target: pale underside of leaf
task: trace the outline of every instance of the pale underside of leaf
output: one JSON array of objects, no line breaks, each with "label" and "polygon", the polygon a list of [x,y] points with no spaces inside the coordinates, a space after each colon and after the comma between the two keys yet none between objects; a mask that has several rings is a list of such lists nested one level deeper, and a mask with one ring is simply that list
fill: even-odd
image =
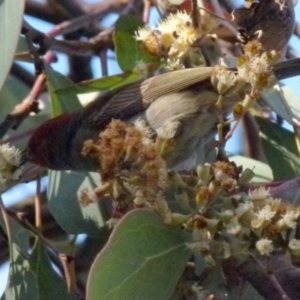
[{"label": "pale underside of leaf", "polygon": [[10,69],[13,60],[19,37],[22,20],[22,16],[24,7],[24,0],[4,0],[0,2],[0,39],[1,43],[0,52],[0,90]]}]

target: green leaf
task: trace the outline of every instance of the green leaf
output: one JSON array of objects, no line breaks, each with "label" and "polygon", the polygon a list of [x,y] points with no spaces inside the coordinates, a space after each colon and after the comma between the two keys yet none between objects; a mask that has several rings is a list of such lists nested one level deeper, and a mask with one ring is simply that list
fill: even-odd
[{"label": "green leaf", "polygon": [[[9,75],[6,80],[0,92],[0,120],[5,120],[5,117],[10,113],[11,113],[15,106],[24,100],[28,94],[30,90],[22,81],[13,76]],[[19,148],[24,148],[26,144],[32,130],[42,123],[49,119],[49,114],[43,111],[36,115],[30,116],[23,121],[20,127],[15,130],[8,130],[7,134],[5,135],[4,139],[9,138],[13,139],[13,144]]]},{"label": "green leaf", "polygon": [[122,71],[130,71],[136,67],[137,63],[142,62],[147,64],[150,63],[159,63],[160,58],[151,54],[144,49],[143,48],[140,42],[136,41],[134,37],[136,31],[141,28],[145,25],[143,21],[136,17],[127,15],[123,15],[117,21],[115,30],[114,39],[117,61]]},{"label": "green leaf", "polygon": [[0,90],[10,69],[14,56],[19,37],[22,21],[25,0],[0,0],[0,39],[1,43],[0,52]]},{"label": "green leaf", "polygon": [[30,268],[29,262],[20,254],[18,250],[18,246],[13,242],[10,251],[10,262],[9,275],[7,285],[4,293],[0,300],[39,300],[38,294],[38,290],[37,279],[35,275]]},{"label": "green leaf", "polygon": [[1,109],[0,110],[0,119],[3,120],[7,114],[11,112],[15,106],[19,103],[27,96],[30,91],[29,87],[26,85],[20,80],[14,76],[8,75],[0,92],[0,100],[1,98],[0,105]]},{"label": "green leaf", "polygon": [[242,300],[254,300],[252,299],[259,300],[264,300],[265,298],[260,295],[252,285],[248,284],[250,283],[245,282],[246,288],[244,289],[246,289],[242,298]]},{"label": "green leaf", "polygon": [[26,62],[33,63],[34,61],[32,56],[29,51],[28,46],[28,44],[25,37],[23,36],[19,36],[18,45],[17,43],[16,52],[14,58],[14,60]]},{"label": "green leaf", "polygon": [[66,93],[59,96],[55,93],[56,90],[68,87],[74,83],[69,79],[63,75],[53,70],[51,67],[47,66],[46,69],[47,79],[47,83],[51,99],[52,111],[52,116],[54,117],[59,115],[65,112],[75,112],[83,108],[79,101],[77,95],[74,91],[70,90],[66,95]]},{"label": "green leaf", "polygon": [[[16,53],[21,52],[29,52],[29,47],[25,36],[24,35],[20,35],[18,39],[18,41],[16,49]],[[31,56],[31,61],[33,61],[32,58]]]},{"label": "green leaf", "polygon": [[300,122],[300,102],[298,96],[287,86],[276,85],[274,88],[265,91],[260,94],[265,103],[276,113],[282,118],[291,124],[292,124],[292,119],[294,118]]},{"label": "green leaf", "polygon": [[30,245],[30,238],[32,237],[32,233],[28,230],[23,227],[19,222],[12,218],[13,217],[7,216],[7,217],[9,224],[9,232],[7,232],[6,224],[5,223],[2,214],[0,216],[0,225],[9,237],[10,240],[16,245],[17,245],[19,251],[24,257],[28,257],[29,249],[31,248]]},{"label": "green leaf", "polygon": [[61,299],[64,300],[69,299],[67,287],[65,282],[54,270],[52,266],[48,255],[45,247],[41,241],[38,238],[34,247],[32,254],[29,260],[32,271],[35,273],[37,279],[39,290],[39,298],[45,300]]},{"label": "green leaf", "polygon": [[261,133],[262,143],[263,149],[273,173],[274,180],[278,181],[291,179],[300,175],[300,161],[294,134],[278,125],[264,119],[260,118],[255,118],[259,126]]},{"label": "green leaf", "polygon": [[125,72],[125,73],[104,77],[92,80],[83,81],[77,84],[74,84],[68,87],[56,90],[56,94],[60,95],[64,93],[74,92],[78,94],[82,94],[87,93],[98,91],[107,90],[124,86],[137,81],[142,78],[141,73],[139,73],[134,71]]},{"label": "green leaf", "polygon": [[14,60],[22,61],[32,63],[34,62],[33,58],[28,48],[28,44],[26,40],[25,36],[20,35],[18,42],[18,43]]},{"label": "green leaf", "polygon": [[228,159],[231,159],[229,160],[235,162],[237,166],[243,166],[243,169],[249,168],[251,170],[255,173],[255,177],[250,181],[256,183],[254,182],[260,183],[265,182],[269,182],[273,180],[273,176],[272,171],[269,165],[253,159],[251,158],[246,157],[238,155],[234,156],[232,156]]},{"label": "green leaf", "polygon": [[159,217],[153,212],[145,210],[136,210],[126,215],[115,228],[106,246],[99,254],[96,258],[93,264],[89,275],[87,287],[87,300],[102,300],[106,299],[113,300],[125,299],[162,300],[170,298],[191,254],[186,245],[189,237],[179,228],[165,225]]},{"label": "green leaf", "polygon": [[101,229],[105,224],[105,219],[103,215],[105,215],[105,201],[101,202],[102,207],[96,202],[84,207],[78,201],[81,190],[85,188],[90,190],[99,185],[100,179],[98,173],[86,173],[88,174],[74,172],[58,171],[49,171],[49,181],[47,193],[48,193],[49,209],[52,214],[60,226],[69,234],[76,234],[85,233],[90,236],[97,237],[101,234]]}]

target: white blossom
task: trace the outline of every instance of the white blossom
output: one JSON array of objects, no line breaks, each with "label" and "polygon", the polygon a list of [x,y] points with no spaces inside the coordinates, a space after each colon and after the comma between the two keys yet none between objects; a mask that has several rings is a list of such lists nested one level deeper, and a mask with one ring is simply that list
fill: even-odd
[{"label": "white blossom", "polygon": [[254,56],[250,61],[249,66],[252,72],[257,74],[268,73],[271,71],[271,68],[269,63],[266,58],[266,56]]},{"label": "white blossom", "polygon": [[0,145],[0,169],[6,168],[7,166],[7,164],[14,166],[18,166],[20,163],[21,158],[21,154],[20,150],[13,146],[7,143],[8,144],[4,144]]},{"label": "white blossom", "polygon": [[267,198],[270,197],[269,188],[267,189],[264,187],[262,186],[253,190],[249,190],[248,194],[251,200],[253,201],[262,200]]},{"label": "white blossom", "polygon": [[228,224],[225,224],[226,231],[230,234],[235,235],[236,235],[241,232],[241,230],[242,228],[240,223],[239,223],[237,218],[235,217],[233,218],[232,218]]},{"label": "white blossom", "polygon": [[237,217],[240,217],[249,211],[253,209],[254,205],[253,207],[253,202],[249,201],[245,201],[247,202],[239,203],[239,204],[237,208],[236,209],[236,213]]},{"label": "white blossom", "polygon": [[135,32],[134,38],[138,41],[144,41],[148,39],[152,34],[152,29],[148,26],[144,26],[146,27],[139,28],[138,31]]},{"label": "white blossom", "polygon": [[256,249],[261,253],[259,254],[265,255],[269,255],[274,249],[273,243],[272,240],[266,239],[267,238],[262,238],[256,242]]},{"label": "white blossom", "polygon": [[232,86],[236,83],[237,79],[237,77],[233,72],[229,71],[225,68],[219,68],[217,73],[216,74],[216,78],[218,79],[219,83],[224,85],[228,87]]},{"label": "white blossom", "polygon": [[297,223],[296,221],[299,216],[299,212],[291,210],[288,210],[276,224],[276,227],[280,230],[284,230],[288,228],[296,229],[295,228]]},{"label": "white blossom", "polygon": [[273,218],[276,213],[274,210],[273,212],[270,205],[265,205],[264,207],[257,212],[256,216],[257,218],[262,220],[265,221],[269,221]]},{"label": "white blossom", "polygon": [[22,168],[19,166],[21,162],[21,152],[15,147],[11,145],[7,144],[3,144],[1,145],[0,146],[0,192],[1,192],[8,188],[12,183],[20,178],[22,172]]},{"label": "white blossom", "polygon": [[294,251],[300,251],[300,240],[293,238],[294,239],[290,240],[288,245],[289,249],[293,250]]}]

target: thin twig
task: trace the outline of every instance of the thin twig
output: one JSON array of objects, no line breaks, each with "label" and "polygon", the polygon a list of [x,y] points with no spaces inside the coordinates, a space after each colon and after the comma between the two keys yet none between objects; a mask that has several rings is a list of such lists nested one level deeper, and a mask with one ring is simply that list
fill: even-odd
[{"label": "thin twig", "polygon": [[192,22],[195,29],[199,28],[201,20],[200,19],[200,13],[198,4],[198,0],[192,0],[193,5],[192,12]]},{"label": "thin twig", "polygon": [[263,151],[261,140],[259,134],[259,129],[257,123],[252,115],[248,110],[244,114],[242,121],[243,136],[244,142],[242,143],[244,146],[244,153],[248,156],[254,159],[261,161],[266,161],[266,158]]},{"label": "thin twig", "polygon": [[12,234],[9,221],[9,215],[3,202],[3,200],[1,194],[0,195],[0,210],[1,210],[5,225],[6,229],[7,237],[8,235],[8,241],[10,252],[11,253],[12,246],[12,242],[11,235]]},{"label": "thin twig", "polygon": [[[0,139],[3,138],[9,129],[17,129],[22,122],[28,117],[31,112],[37,113],[39,111],[38,104],[37,100],[43,88],[46,81],[46,77],[44,73],[41,73],[37,78],[29,94],[21,103],[16,105],[11,113],[8,114],[3,122],[0,123]],[[49,52],[45,57],[45,63],[49,64],[50,62],[54,61],[55,57],[53,53]]]},{"label": "thin twig", "polygon": [[35,225],[38,230],[41,230],[42,226],[42,222],[41,213],[42,209],[41,184],[41,180],[40,176],[38,176],[36,182],[37,182],[35,200]]},{"label": "thin twig", "polygon": [[99,55],[101,66],[102,73],[102,77],[107,76],[108,76],[108,72],[107,55],[107,51],[103,51],[105,50],[101,51]]},{"label": "thin twig", "polygon": [[74,268],[73,258],[65,254],[60,254],[59,256],[63,269],[67,286],[69,293],[73,291],[77,291],[76,279],[75,275]]},{"label": "thin twig", "polygon": [[211,3],[213,7],[215,13],[218,18],[219,16],[219,20],[221,24],[225,27],[232,33],[236,36],[238,33],[237,29],[232,25],[232,21],[231,20],[227,20],[224,16],[224,14],[222,8],[221,8],[219,3],[218,0],[211,0]]},{"label": "thin twig", "polygon": [[151,4],[151,0],[144,0],[144,5],[143,20],[146,23],[150,22],[149,21],[150,16]]}]

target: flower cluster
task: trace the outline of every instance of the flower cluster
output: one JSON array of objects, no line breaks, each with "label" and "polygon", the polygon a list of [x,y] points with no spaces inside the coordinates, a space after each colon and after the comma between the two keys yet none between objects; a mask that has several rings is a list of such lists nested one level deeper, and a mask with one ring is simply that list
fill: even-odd
[{"label": "flower cluster", "polygon": [[179,11],[175,14],[171,14],[165,19],[160,22],[157,27],[153,29],[147,26],[138,30],[135,35],[136,40],[141,41],[145,49],[149,52],[155,55],[166,58],[168,63],[174,68],[182,68],[181,59],[193,55],[193,50],[192,46],[195,41],[203,37],[212,31],[216,27],[217,23],[215,19],[212,16],[201,10],[201,15],[199,27],[195,28],[192,21],[190,14],[184,11]]},{"label": "flower cluster", "polygon": [[81,195],[81,203],[86,204],[94,201],[102,196],[107,195],[111,196],[115,205],[115,214],[120,216],[127,211],[135,207],[147,207],[152,208],[160,214],[165,219],[170,219],[168,206],[164,198],[164,192],[168,185],[168,176],[166,164],[162,158],[156,144],[151,139],[153,132],[145,124],[143,120],[138,119],[133,126],[119,120],[113,120],[103,132],[99,136],[99,140],[95,142],[90,140],[85,143],[83,150],[83,154],[96,156],[99,160],[100,169],[103,185],[95,189],[93,192],[84,190]]},{"label": "flower cluster", "polygon": [[212,83],[217,90],[220,95],[222,95],[225,93],[233,86],[237,83],[238,77],[234,72],[227,70],[229,69],[220,65],[218,65],[214,67],[214,69],[211,78]]},{"label": "flower cluster", "polygon": [[113,201],[113,211],[111,223],[115,223],[128,211],[135,208],[149,208],[158,213],[167,224],[180,225],[192,234],[192,239],[188,246],[196,252],[202,254],[211,262],[241,254],[255,252],[266,256],[279,248],[290,252],[292,256],[300,257],[300,241],[296,233],[297,226],[300,220],[300,209],[293,206],[271,196],[269,190],[263,187],[254,188],[245,193],[245,184],[252,179],[254,173],[248,169],[243,171],[233,163],[225,161],[219,161],[198,166],[195,173],[187,174],[181,174],[174,171],[168,171],[165,162],[161,156],[160,138],[153,138],[153,131],[141,120],[137,120],[133,126],[119,120],[113,120],[99,136],[99,141],[88,141],[84,144],[83,155],[93,155],[99,158],[99,171],[102,177],[102,184],[93,191],[86,190],[82,191],[81,203],[86,205],[97,200],[106,195],[111,197]]},{"label": "flower cluster", "polygon": [[280,58],[276,51],[264,52],[261,53],[261,44],[255,40],[250,42],[244,46],[245,54],[238,57],[238,78],[246,83],[249,83],[251,86],[251,95],[255,96],[264,89],[268,88],[275,84],[277,81],[272,71],[272,66],[281,59]]},{"label": "flower cluster", "polygon": [[256,39],[244,45],[244,54],[237,58],[237,70],[229,70],[228,67],[221,65],[216,65],[213,69],[211,80],[212,84],[220,96],[216,104],[217,106],[222,107],[224,104],[225,98],[230,99],[234,98],[230,95],[239,95],[240,99],[240,103],[236,102],[233,108],[234,119],[236,120],[242,117],[245,111],[251,108],[256,101],[257,96],[261,91],[274,85],[277,81],[277,80],[273,72],[273,65],[280,60],[279,56],[276,51],[264,52],[263,53],[261,44]]},{"label": "flower cluster", "polygon": [[15,147],[8,144],[3,144],[1,145],[0,146],[0,192],[2,192],[6,189],[14,182],[19,179],[22,169],[20,168],[21,152],[16,148]]},{"label": "flower cluster", "polygon": [[[241,186],[240,180],[243,176],[232,164],[224,162],[217,162],[209,166],[203,166],[198,174],[198,189],[196,194],[197,212],[186,222],[186,226],[192,229],[193,235],[193,242],[188,245],[194,251],[199,252],[208,257],[210,261],[231,256],[245,253],[255,251],[262,255],[267,255],[271,253],[275,250],[284,249],[290,252],[292,256],[299,258],[300,252],[300,241],[297,237],[296,229],[300,221],[300,209],[271,196],[268,189],[260,187],[251,190],[247,193],[241,191]],[[207,171],[203,172],[206,167]]]}]

